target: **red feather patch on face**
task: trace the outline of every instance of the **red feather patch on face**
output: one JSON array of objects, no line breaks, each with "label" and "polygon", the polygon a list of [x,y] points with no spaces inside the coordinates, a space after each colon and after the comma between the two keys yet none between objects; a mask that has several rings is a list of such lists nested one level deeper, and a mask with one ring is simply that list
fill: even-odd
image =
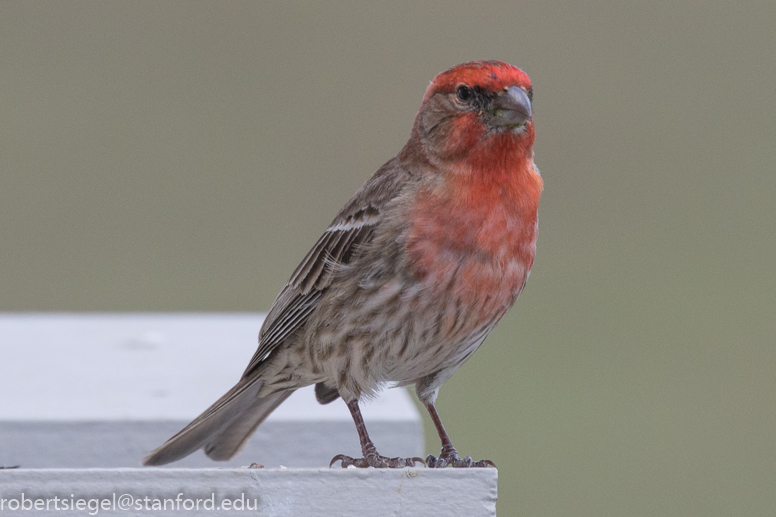
[{"label": "red feather patch on face", "polygon": [[487,91],[499,91],[509,86],[518,86],[527,90],[531,88],[531,81],[527,74],[517,67],[500,61],[474,61],[458,65],[437,75],[429,86],[424,97],[424,102],[436,93],[452,93],[458,85],[465,84],[471,87],[479,87]]},{"label": "red feather patch on face", "polygon": [[[484,123],[479,112],[471,109],[458,111],[454,106],[445,121],[444,140],[432,141],[437,157],[442,157],[435,170],[444,178],[444,182],[431,184],[417,193],[410,219],[412,223],[407,242],[407,251],[411,261],[410,268],[417,279],[438,279],[454,269],[458,272],[457,288],[468,293],[461,298],[478,299],[481,293],[503,292],[505,296],[515,296],[523,284],[533,263],[537,233],[537,210],[543,182],[533,162],[534,127],[530,119],[523,127],[513,129],[493,128]],[[445,112],[447,104],[428,100],[436,94],[452,95],[461,84],[488,92],[499,92],[510,85],[528,89],[532,88],[529,77],[519,68],[498,61],[479,61],[459,65],[437,76],[426,92],[427,106]]]}]

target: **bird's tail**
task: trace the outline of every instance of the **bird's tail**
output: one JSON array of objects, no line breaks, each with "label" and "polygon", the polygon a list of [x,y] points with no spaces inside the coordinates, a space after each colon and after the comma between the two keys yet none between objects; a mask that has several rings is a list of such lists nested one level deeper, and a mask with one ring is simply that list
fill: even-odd
[{"label": "bird's tail", "polygon": [[221,461],[229,460],[239,452],[256,429],[273,410],[291,394],[293,390],[277,392],[261,398],[256,396],[264,383],[260,380],[242,380],[210,407],[187,426],[143,459],[142,464],[146,466],[157,466],[180,460],[198,449],[203,448],[206,455],[214,460]]}]

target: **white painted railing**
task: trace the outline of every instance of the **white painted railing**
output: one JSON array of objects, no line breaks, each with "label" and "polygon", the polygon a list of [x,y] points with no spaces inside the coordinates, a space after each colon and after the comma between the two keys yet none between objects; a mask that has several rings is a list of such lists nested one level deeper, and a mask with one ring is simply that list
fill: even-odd
[{"label": "white painted railing", "polygon": [[[74,500],[100,499],[100,514],[149,515],[156,511],[137,499],[173,499],[178,497],[176,511],[162,509],[163,515],[212,515],[214,509],[200,508],[200,513],[179,506],[183,500],[212,499],[214,504],[242,495],[263,510],[262,515],[413,515],[425,512],[441,515],[495,515],[496,469],[443,469],[363,470],[322,468],[338,453],[360,456],[358,438],[348,410],[340,400],[325,406],[317,404],[311,387],[297,391],[264,422],[242,452],[232,462],[214,463],[200,452],[162,469],[136,468],[141,458],[189,422],[233,385],[254,352],[263,315],[202,313],[158,314],[122,314],[0,313],[0,318],[0,464],[5,467],[20,465],[18,469],[0,469],[0,516],[10,511],[29,512],[7,506],[28,505],[20,496],[42,500],[73,495]],[[361,409],[371,435],[382,454],[407,457],[425,455],[421,418],[407,391],[392,388]],[[113,501],[113,497],[130,496],[135,507],[126,510]],[[63,513],[61,506],[55,515],[90,515],[89,509]],[[254,462],[261,463],[266,469],[238,469]]]}]

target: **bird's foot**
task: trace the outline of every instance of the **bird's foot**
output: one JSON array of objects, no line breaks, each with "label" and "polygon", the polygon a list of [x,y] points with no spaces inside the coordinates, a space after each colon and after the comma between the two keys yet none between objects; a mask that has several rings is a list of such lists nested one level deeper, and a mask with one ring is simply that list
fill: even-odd
[{"label": "bird's foot", "polygon": [[340,461],[342,468],[346,468],[352,465],[358,468],[365,468],[369,467],[380,468],[396,468],[413,467],[417,463],[425,464],[424,460],[418,457],[406,458],[388,458],[375,453],[366,455],[364,458],[355,458],[342,454],[335,456],[330,463],[330,468],[335,462]]},{"label": "bird's foot", "polygon": [[455,448],[443,448],[439,458],[429,454],[425,461],[427,468],[443,468],[450,466],[457,468],[469,468],[496,467],[495,463],[490,460],[485,460],[475,461],[469,456],[462,458],[459,456]]}]

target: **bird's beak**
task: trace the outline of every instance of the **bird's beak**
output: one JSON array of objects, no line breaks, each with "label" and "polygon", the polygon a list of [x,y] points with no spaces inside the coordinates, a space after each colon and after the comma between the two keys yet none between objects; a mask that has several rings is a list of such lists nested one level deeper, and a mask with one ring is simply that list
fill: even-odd
[{"label": "bird's beak", "polygon": [[531,102],[526,93],[523,89],[515,86],[511,86],[506,88],[495,97],[489,114],[487,118],[488,124],[494,127],[512,127],[521,126],[531,119],[532,115]]}]

